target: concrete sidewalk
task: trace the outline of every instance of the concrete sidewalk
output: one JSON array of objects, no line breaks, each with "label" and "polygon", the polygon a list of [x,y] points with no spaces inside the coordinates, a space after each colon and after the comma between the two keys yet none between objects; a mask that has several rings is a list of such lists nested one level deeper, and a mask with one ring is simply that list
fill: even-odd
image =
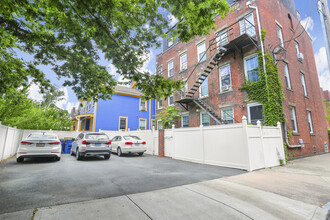
[{"label": "concrete sidewalk", "polygon": [[[34,220],[39,220],[70,219],[74,220],[87,219],[258,219],[262,220],[267,219],[326,219],[327,210],[317,206],[290,199],[273,193],[267,192],[250,187],[230,182],[223,179],[209,181],[154,191],[149,192],[89,201],[61,205],[41,208],[35,210]],[[0,219],[31,219],[34,210],[27,210],[14,213],[1,215]]]},{"label": "concrete sidewalk", "polygon": [[323,220],[327,218],[328,209],[320,207],[330,200],[330,169],[329,165],[330,154],[296,160],[283,167],[261,170],[241,175],[164,189],[116,197],[45,207],[0,215],[0,219],[33,219],[38,220],[79,219],[263,219],[318,219]]}]

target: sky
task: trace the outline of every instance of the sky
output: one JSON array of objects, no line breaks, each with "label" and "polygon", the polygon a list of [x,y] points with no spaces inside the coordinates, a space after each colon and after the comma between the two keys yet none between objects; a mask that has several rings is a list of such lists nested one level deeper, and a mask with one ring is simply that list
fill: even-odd
[{"label": "sky", "polygon": [[[323,34],[319,17],[316,6],[316,0],[295,0],[296,8],[300,13],[301,21],[302,24],[310,35],[313,41],[313,45],[316,64],[318,70],[319,76],[320,84],[323,89],[330,90],[330,75],[329,73],[326,55],[325,42],[323,38]],[[78,107],[78,101],[76,96],[70,87],[63,87],[62,85],[65,79],[58,79],[55,73],[51,70],[51,66],[40,66],[39,68],[45,73],[47,78],[50,79],[53,84],[57,85],[60,90],[64,91],[64,99],[56,104],[59,107],[70,111],[74,106]],[[154,73],[155,71],[156,55],[162,52],[160,48],[152,48],[149,53],[147,62],[143,65],[143,69]],[[116,74],[116,70],[114,66],[108,61],[103,58],[102,54],[100,54],[101,59],[100,62],[101,65],[107,66],[108,70],[110,74],[114,75],[117,80],[122,80],[122,78]],[[42,99],[42,95],[39,93],[37,85],[32,85],[30,89],[30,98],[39,101]],[[176,18],[170,17],[172,26],[176,22]]]}]

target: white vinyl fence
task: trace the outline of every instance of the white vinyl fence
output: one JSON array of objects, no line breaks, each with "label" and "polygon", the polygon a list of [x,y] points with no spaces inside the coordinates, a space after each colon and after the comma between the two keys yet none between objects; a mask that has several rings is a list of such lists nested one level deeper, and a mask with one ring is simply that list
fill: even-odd
[{"label": "white vinyl fence", "polygon": [[177,159],[201,163],[242,169],[250,171],[268,167],[278,166],[285,159],[282,135],[280,123],[275,127],[261,126],[260,122],[256,125],[248,125],[245,117],[243,117],[243,124],[224,125],[204,127],[169,129],[165,130],[164,138],[165,140],[165,155]]}]

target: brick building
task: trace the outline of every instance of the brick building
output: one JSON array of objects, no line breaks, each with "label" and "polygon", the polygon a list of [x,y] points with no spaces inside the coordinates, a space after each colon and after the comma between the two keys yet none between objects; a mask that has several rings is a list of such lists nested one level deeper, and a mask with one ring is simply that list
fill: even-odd
[{"label": "brick building", "polygon": [[211,31],[208,36],[197,37],[189,42],[185,43],[177,41],[173,42],[163,39],[163,52],[157,56],[156,61],[157,73],[173,80],[183,80],[187,82],[183,91],[176,91],[173,96],[156,104],[156,113],[160,112],[164,106],[175,104],[182,110],[182,119],[175,127],[190,127],[214,125],[224,123],[241,123],[242,116],[246,114],[249,123],[255,124],[258,120],[262,121],[262,104],[250,101],[245,91],[238,90],[246,80],[254,81],[258,79],[258,61],[257,50],[263,48],[260,40],[261,30],[267,30],[264,48],[277,54],[278,63],[285,97],[284,106],[288,129],[294,131],[290,141],[290,154],[298,156],[325,151],[325,144],[329,145],[326,126],[324,108],[319,108],[322,104],[321,93],[319,83],[314,57],[311,39],[300,24],[299,15],[295,8],[294,0],[258,0],[250,1],[244,0],[232,1],[228,0],[233,10],[222,20],[219,16],[215,17],[217,31]]}]

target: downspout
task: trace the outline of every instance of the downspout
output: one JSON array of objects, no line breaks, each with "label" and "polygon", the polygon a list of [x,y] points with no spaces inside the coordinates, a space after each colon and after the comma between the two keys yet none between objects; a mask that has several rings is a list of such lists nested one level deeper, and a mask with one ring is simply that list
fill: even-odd
[{"label": "downspout", "polygon": [[290,145],[288,138],[287,127],[285,122],[283,123],[284,131],[284,135],[285,141],[286,143],[288,148],[297,148],[304,147],[304,146],[303,144],[295,145]]}]

